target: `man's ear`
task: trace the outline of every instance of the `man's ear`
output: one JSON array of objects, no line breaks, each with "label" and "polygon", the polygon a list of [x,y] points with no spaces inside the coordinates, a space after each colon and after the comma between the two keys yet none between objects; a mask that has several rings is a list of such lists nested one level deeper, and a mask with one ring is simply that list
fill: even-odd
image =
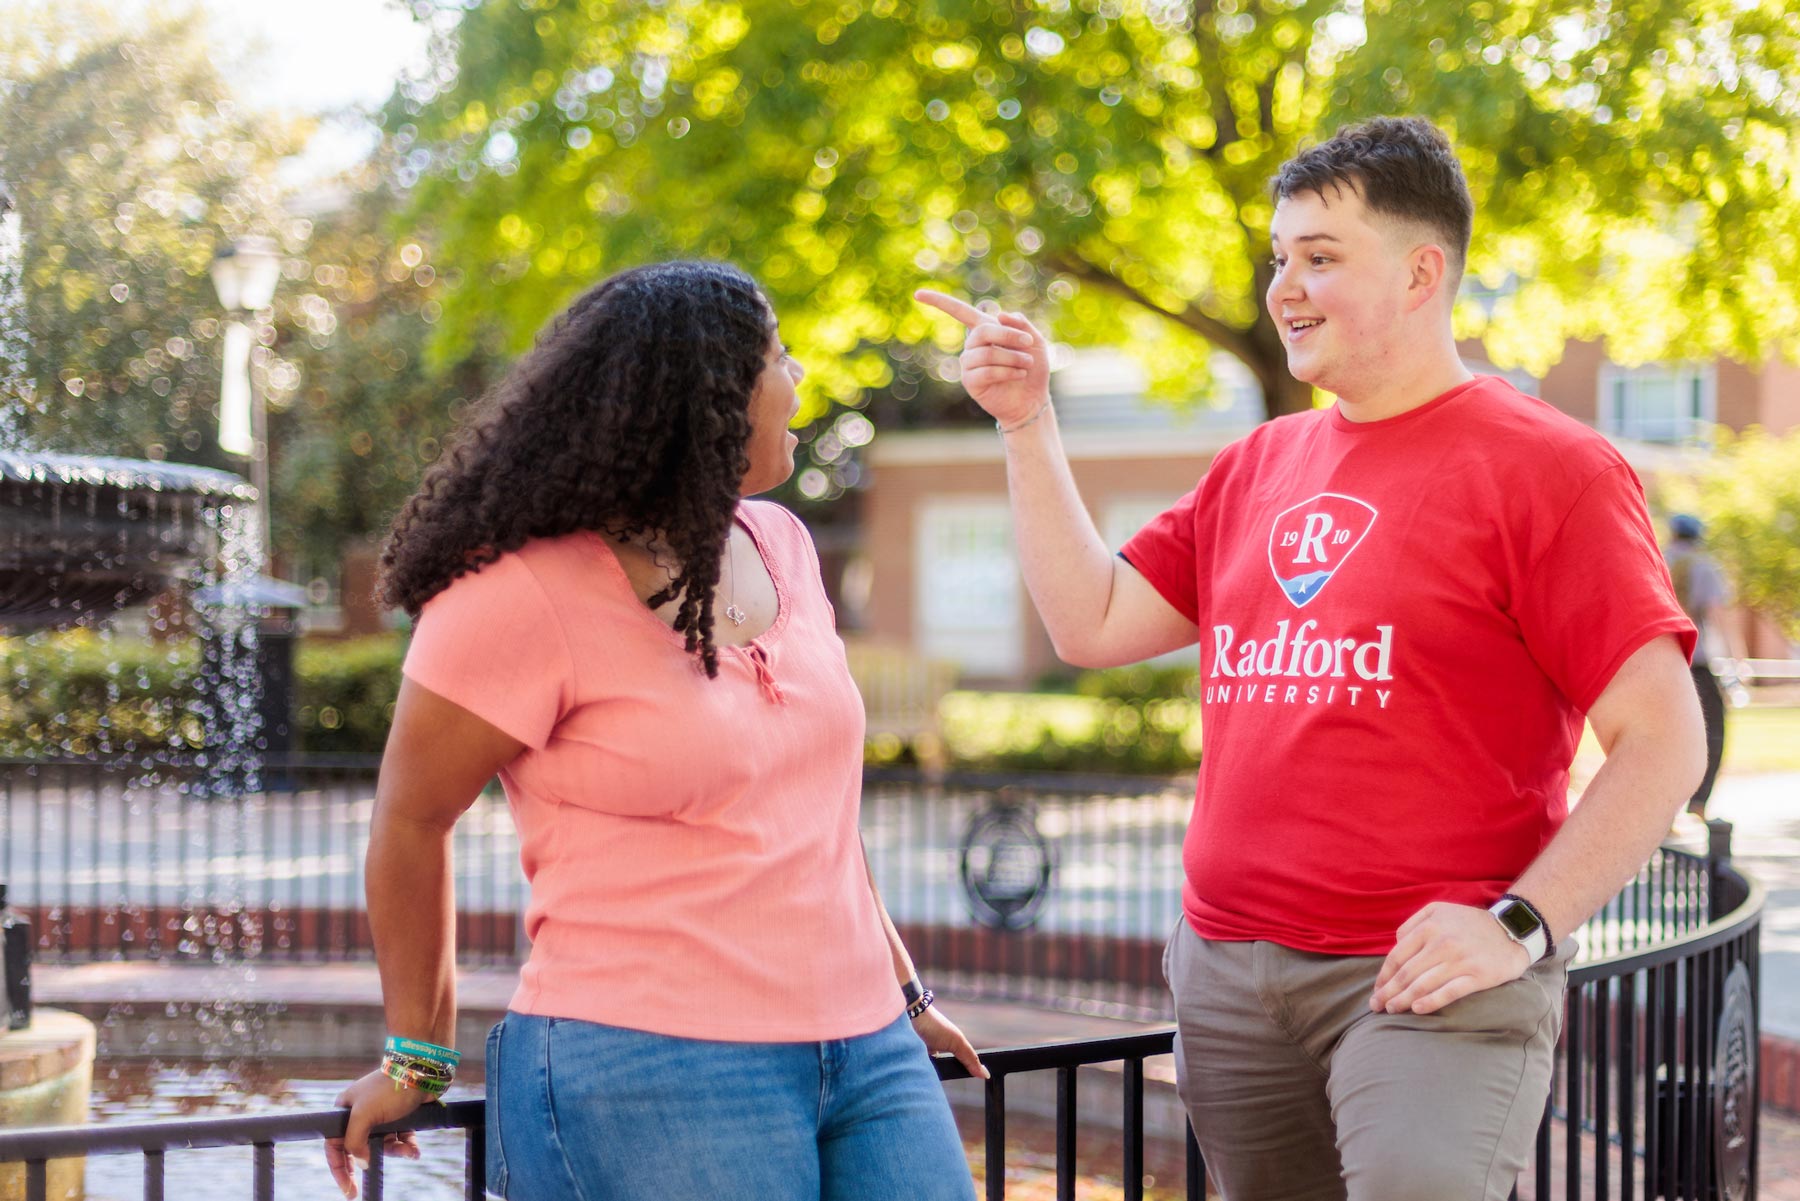
[{"label": "man's ear", "polygon": [[1408,262],[1409,276],[1406,309],[1414,312],[1441,295],[1451,278],[1447,257],[1441,246],[1434,242],[1426,242],[1417,246],[1410,252]]}]

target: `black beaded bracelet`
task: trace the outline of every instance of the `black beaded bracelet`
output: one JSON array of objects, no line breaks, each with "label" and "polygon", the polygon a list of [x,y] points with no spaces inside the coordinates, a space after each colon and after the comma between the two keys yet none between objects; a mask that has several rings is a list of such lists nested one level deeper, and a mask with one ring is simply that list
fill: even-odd
[{"label": "black beaded bracelet", "polygon": [[906,1010],[907,1017],[911,1020],[915,1020],[931,1007],[935,1000],[933,992],[927,987],[916,1001],[909,1003]]}]

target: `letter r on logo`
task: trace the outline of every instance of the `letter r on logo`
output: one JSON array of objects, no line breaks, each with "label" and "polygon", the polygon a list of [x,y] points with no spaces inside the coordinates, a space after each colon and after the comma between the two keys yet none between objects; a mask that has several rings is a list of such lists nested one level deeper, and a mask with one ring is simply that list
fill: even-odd
[{"label": "letter r on logo", "polygon": [[[1325,513],[1311,513],[1306,516],[1304,529],[1300,541],[1300,548],[1295,560],[1296,564],[1313,562],[1326,563],[1328,559],[1323,543],[1333,524],[1330,515]],[[1311,557],[1316,552],[1316,560]]]}]

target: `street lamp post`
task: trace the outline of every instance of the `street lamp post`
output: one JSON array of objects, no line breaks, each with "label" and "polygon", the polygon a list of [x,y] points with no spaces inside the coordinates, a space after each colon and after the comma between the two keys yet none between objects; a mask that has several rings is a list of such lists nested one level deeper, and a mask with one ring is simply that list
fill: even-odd
[{"label": "street lamp post", "polygon": [[248,581],[229,582],[195,595],[202,603],[242,609],[257,615],[256,670],[258,681],[259,748],[265,757],[284,758],[294,750],[294,643],[298,632],[294,618],[306,601],[302,589],[273,577],[272,507],[266,395],[254,385],[251,363],[255,340],[251,326],[240,315],[252,322],[272,304],[280,273],[280,252],[271,238],[244,237],[218,251],[211,264],[211,273],[222,307],[231,315],[226,324],[221,387],[219,444],[225,452],[249,457],[249,477],[256,494],[260,573]]},{"label": "street lamp post", "polygon": [[272,572],[272,505],[270,496],[266,396],[255,386],[250,364],[254,340],[250,325],[235,318],[239,314],[253,315],[271,306],[280,274],[280,255],[272,238],[244,236],[218,251],[211,264],[211,275],[222,306],[234,317],[227,322],[221,387],[220,446],[229,453],[248,456],[251,483],[258,495],[259,537],[263,572]]}]

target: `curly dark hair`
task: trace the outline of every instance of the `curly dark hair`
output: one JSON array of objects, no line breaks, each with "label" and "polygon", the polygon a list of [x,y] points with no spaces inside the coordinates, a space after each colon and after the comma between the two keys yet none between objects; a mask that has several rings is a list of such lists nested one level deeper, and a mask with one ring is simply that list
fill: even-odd
[{"label": "curly dark hair", "polygon": [[774,330],[774,317],[756,282],[733,266],[709,262],[669,262],[622,271],[581,295],[539,335],[537,343],[474,408],[445,452],[398,514],[381,557],[377,599],[416,618],[427,601],[456,580],[530,540],[589,530],[624,538],[651,534],[672,553],[677,565],[669,586],[647,600],[652,609],[680,597],[675,626],[710,678],[718,673],[712,607],[723,554],[748,462],[749,406]]}]

